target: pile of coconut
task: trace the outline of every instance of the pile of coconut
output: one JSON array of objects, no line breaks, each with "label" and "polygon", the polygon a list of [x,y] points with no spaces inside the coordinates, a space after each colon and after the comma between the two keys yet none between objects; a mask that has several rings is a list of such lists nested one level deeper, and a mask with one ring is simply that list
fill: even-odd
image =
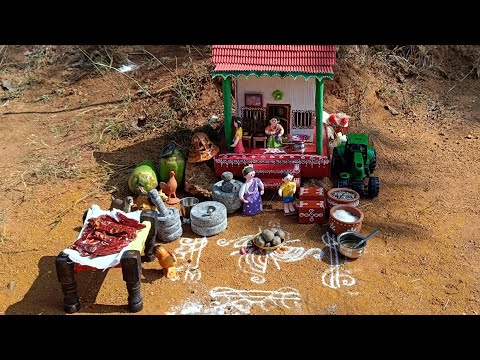
[{"label": "pile of coconut", "polygon": [[274,228],[264,230],[253,239],[254,244],[260,247],[274,247],[279,245],[285,241],[285,232],[282,230]]}]

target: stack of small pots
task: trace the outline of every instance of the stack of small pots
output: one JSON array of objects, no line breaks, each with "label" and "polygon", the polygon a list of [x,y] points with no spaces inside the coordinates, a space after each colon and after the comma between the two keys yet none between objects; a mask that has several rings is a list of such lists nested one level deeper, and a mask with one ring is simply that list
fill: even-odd
[{"label": "stack of small pots", "polygon": [[[349,188],[333,188],[327,192],[327,210],[329,213],[329,219],[328,223],[330,228],[334,234],[338,235],[346,231],[360,231],[364,217],[363,212],[358,208],[360,197],[359,193]],[[333,215],[338,210],[343,210],[357,218],[355,221],[351,222],[344,221],[337,218]]]}]

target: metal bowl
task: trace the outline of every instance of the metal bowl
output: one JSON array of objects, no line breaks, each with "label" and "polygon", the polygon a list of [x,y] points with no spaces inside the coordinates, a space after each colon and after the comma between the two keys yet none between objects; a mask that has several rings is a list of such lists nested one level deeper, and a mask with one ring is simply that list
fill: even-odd
[{"label": "metal bowl", "polygon": [[337,236],[337,241],[339,245],[339,250],[341,254],[347,257],[352,258],[357,258],[361,256],[364,252],[366,245],[368,241],[364,243],[358,248],[354,249],[353,247],[359,242],[366,237],[360,233],[353,231],[347,231],[342,233]]}]

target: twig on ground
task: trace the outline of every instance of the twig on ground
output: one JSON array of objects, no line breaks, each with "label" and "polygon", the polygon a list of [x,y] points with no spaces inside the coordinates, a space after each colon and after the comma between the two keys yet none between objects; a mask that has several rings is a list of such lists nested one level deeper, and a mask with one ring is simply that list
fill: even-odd
[{"label": "twig on ground", "polygon": [[473,67],[470,72],[465,75],[460,81],[452,86],[447,92],[447,94],[452,90],[460,83],[468,77],[475,69],[475,67]]},{"label": "twig on ground", "polygon": [[194,45],[190,45],[203,57],[205,57],[203,53],[196,47]]},{"label": "twig on ground", "polygon": [[444,310],[446,310],[446,308],[449,302],[450,298],[449,297],[443,307]]},{"label": "twig on ground", "polygon": [[[53,114],[73,111],[85,109],[91,107],[108,105],[121,103],[125,101],[125,99],[119,99],[110,101],[103,102],[84,105],[78,107],[67,109],[48,111],[30,111],[12,112],[0,113],[0,116],[12,115],[33,114]],[[168,86],[150,95],[152,96],[156,96],[168,91],[169,91],[172,86]],[[144,97],[132,98],[131,101],[136,101],[145,99]]]}]

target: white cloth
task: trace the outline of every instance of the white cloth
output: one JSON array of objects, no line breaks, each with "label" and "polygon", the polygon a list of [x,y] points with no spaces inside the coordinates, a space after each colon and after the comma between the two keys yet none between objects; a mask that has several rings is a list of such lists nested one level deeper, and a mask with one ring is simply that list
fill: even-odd
[{"label": "white cloth", "polygon": [[[81,256],[78,251],[71,249],[66,249],[62,251],[67,254],[68,254],[70,259],[74,262],[83,265],[85,265],[99,269],[105,269],[113,267],[119,264],[123,253],[131,248],[134,241],[132,241],[118,253],[114,254],[96,257],[92,259],[87,256]],[[140,222],[141,210],[133,212],[125,213],[121,210],[115,209],[111,211],[101,209],[98,205],[95,204],[88,210],[85,222],[79,235],[76,240],[80,238],[88,222],[88,219],[97,217],[101,215],[109,215],[119,220],[116,214],[119,212],[132,219],[134,219]]]}]

